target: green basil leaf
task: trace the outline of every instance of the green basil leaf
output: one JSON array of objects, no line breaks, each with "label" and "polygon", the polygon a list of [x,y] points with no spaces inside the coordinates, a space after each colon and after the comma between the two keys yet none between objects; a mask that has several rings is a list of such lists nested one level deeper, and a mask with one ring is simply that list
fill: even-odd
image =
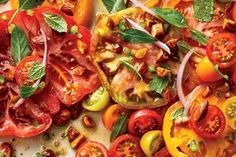
[{"label": "green basil leaf", "polygon": [[152,91],[154,91],[159,94],[163,94],[162,93],[166,88],[168,85],[168,77],[162,78],[155,76],[157,77],[155,77],[149,82],[149,86]]},{"label": "green basil leaf", "polygon": [[35,81],[36,80],[41,79],[45,74],[45,66],[42,64],[38,62],[35,62],[32,68],[30,69],[29,74],[29,78]]},{"label": "green basil leaf", "polygon": [[198,42],[203,45],[206,45],[208,41],[208,37],[206,35],[199,31],[195,29],[190,29],[191,31],[192,38]]},{"label": "green basil leaf", "polygon": [[226,80],[229,80],[229,76],[227,75],[222,73],[219,69],[218,65],[215,65],[214,67],[216,72],[220,75]]},{"label": "green basil leaf", "polygon": [[16,63],[20,62],[24,57],[28,56],[29,52],[30,52],[30,48],[28,42],[28,40],[25,34],[18,26],[14,26],[14,27],[11,34],[11,48],[12,56],[15,62]]},{"label": "green basil leaf", "polygon": [[31,9],[38,6],[42,4],[43,0],[19,0],[19,10],[24,10]]},{"label": "green basil leaf", "polygon": [[5,83],[5,79],[4,76],[0,75],[0,85],[4,83]]},{"label": "green basil leaf", "polygon": [[191,140],[187,145],[192,152],[194,153],[198,151],[199,149],[199,143],[195,140]]},{"label": "green basil leaf", "polygon": [[0,152],[0,157],[6,157],[4,153],[2,152]]},{"label": "green basil leaf", "polygon": [[179,28],[183,28],[188,27],[188,25],[187,21],[183,15],[181,13],[174,9],[166,8],[154,8],[153,10],[158,17],[160,17],[170,24],[174,26]]},{"label": "green basil leaf", "polygon": [[113,13],[117,12],[126,8],[125,5],[125,4],[124,0],[102,0],[102,1],[109,13]]},{"label": "green basil leaf", "polygon": [[0,0],[0,4],[4,4],[8,2],[8,0]]},{"label": "green basil leaf", "polygon": [[181,40],[177,42],[177,46],[180,52],[185,54],[189,52],[190,51],[192,47],[186,42],[182,40]]},{"label": "green basil leaf", "polygon": [[141,75],[138,70],[138,69],[135,68],[130,62],[131,61],[124,60],[120,60],[121,63],[126,67],[127,67],[128,70],[133,72],[141,79],[139,80],[143,80],[142,76]]},{"label": "green basil leaf", "polygon": [[156,41],[156,38],[153,37],[142,31],[135,29],[129,28],[131,29],[126,29],[121,32],[120,33],[122,38],[126,41],[132,43],[152,43]]},{"label": "green basil leaf", "polygon": [[174,112],[171,114],[171,120],[175,120],[175,119],[184,115],[184,108],[180,108],[178,109]]},{"label": "green basil leaf", "polygon": [[194,0],[193,6],[194,10],[194,14],[195,18],[199,20],[199,21],[208,22],[206,21],[211,21],[213,17],[214,4],[214,0]]},{"label": "green basil leaf", "polygon": [[110,141],[113,142],[117,136],[118,136],[126,132],[128,123],[128,114],[123,114],[125,115],[121,115],[114,125],[112,131],[110,138]]},{"label": "green basil leaf", "polygon": [[40,86],[41,87],[45,86],[45,84],[46,83],[42,82],[37,86],[36,87],[28,86],[22,86],[20,89],[20,97],[22,98],[26,98],[32,96]]},{"label": "green basil leaf", "polygon": [[67,32],[67,23],[65,19],[60,15],[52,13],[46,12],[48,13],[43,13],[44,18],[48,25],[54,30],[61,33],[63,32]]}]

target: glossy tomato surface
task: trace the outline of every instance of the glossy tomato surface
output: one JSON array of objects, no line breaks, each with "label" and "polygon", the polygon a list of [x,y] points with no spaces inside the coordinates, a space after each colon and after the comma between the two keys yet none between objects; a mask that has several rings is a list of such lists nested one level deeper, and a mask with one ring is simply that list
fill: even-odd
[{"label": "glossy tomato surface", "polygon": [[108,157],[108,151],[104,145],[100,143],[92,141],[88,141],[90,142],[87,142],[83,144],[78,148],[75,156],[78,157]]}]

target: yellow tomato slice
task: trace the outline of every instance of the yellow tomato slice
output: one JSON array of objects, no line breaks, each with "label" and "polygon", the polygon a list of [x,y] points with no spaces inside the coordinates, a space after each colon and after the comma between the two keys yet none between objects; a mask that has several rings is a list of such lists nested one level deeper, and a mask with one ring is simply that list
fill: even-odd
[{"label": "yellow tomato slice", "polygon": [[236,96],[232,97],[226,100],[224,104],[223,105],[223,111],[225,115],[227,118],[228,124],[230,127],[231,128],[234,130],[236,130]]}]

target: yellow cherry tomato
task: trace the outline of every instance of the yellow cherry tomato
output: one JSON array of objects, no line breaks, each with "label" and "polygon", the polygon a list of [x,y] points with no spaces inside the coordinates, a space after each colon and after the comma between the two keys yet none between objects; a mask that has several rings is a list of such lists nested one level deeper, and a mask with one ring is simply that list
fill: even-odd
[{"label": "yellow cherry tomato", "polygon": [[163,141],[162,134],[162,132],[158,130],[153,130],[148,132],[143,135],[140,141],[140,145],[143,151],[146,155],[147,157],[151,157],[157,152],[160,147],[160,146]]},{"label": "yellow cherry tomato", "polygon": [[228,126],[234,130],[236,130],[236,96],[232,97],[226,100],[223,105],[223,111],[227,119]]},{"label": "yellow cherry tomato", "polygon": [[106,89],[102,86],[100,86],[95,92],[90,95],[87,99],[83,101],[82,106],[86,109],[90,111],[99,111],[105,108],[107,104],[108,104],[110,100],[110,96]]},{"label": "yellow cherry tomato", "polygon": [[207,57],[206,57],[202,59],[198,64],[196,68],[196,72],[199,79],[204,82],[212,82],[220,80],[222,78],[218,72],[216,70],[213,64],[214,63],[211,63]]}]

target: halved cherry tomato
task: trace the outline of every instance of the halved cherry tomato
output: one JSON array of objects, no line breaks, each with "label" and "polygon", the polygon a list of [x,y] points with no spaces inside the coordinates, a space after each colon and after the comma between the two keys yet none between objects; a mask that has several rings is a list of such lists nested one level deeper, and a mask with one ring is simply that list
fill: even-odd
[{"label": "halved cherry tomato", "polygon": [[116,104],[109,106],[103,114],[102,119],[104,125],[108,130],[112,130],[113,126],[120,116],[126,114],[124,113],[128,113],[128,110],[124,108],[120,105],[119,104]]},{"label": "halved cherry tomato", "polygon": [[138,136],[142,136],[145,133],[151,130],[156,130],[161,129],[162,126],[161,117],[158,113],[153,110],[147,109],[142,109],[144,110],[139,110],[133,113],[130,118],[128,125],[129,134],[130,133]]},{"label": "halved cherry tomato", "polygon": [[214,35],[208,42],[207,47],[206,49],[209,60],[214,64],[216,64],[221,68],[226,68],[231,66],[236,63],[236,35],[235,35],[231,33],[221,33]]},{"label": "halved cherry tomato", "polygon": [[139,157],[143,157],[144,155],[140,147],[139,140],[140,139],[134,136],[129,134],[124,134],[126,135],[122,135],[115,139],[115,140],[111,145],[109,151],[109,156],[114,157],[127,157],[132,156]]},{"label": "halved cherry tomato", "polygon": [[235,69],[232,76],[232,80],[235,85],[236,85],[236,71]]},{"label": "halved cherry tomato", "polygon": [[234,21],[236,22],[236,2],[234,2],[232,10],[232,16]]},{"label": "halved cherry tomato", "polygon": [[231,128],[234,130],[236,130],[236,97],[234,97],[236,96],[232,97],[228,99],[224,102],[223,107],[222,105],[223,111],[224,113],[227,118],[227,122],[229,123],[227,123],[230,127]]},{"label": "halved cherry tomato", "polygon": [[10,45],[10,38],[8,33],[7,30],[8,24],[6,23],[8,22],[0,21],[0,35],[1,33],[0,40],[0,53],[2,54],[6,54],[7,51]]},{"label": "halved cherry tomato", "polygon": [[217,73],[213,64],[211,63],[207,57],[204,57],[198,64],[196,68],[196,72],[199,79],[204,82],[212,82],[220,80],[222,77],[218,74],[220,73]]},{"label": "halved cherry tomato", "polygon": [[167,148],[165,147],[163,148],[159,151],[156,153],[155,153],[154,157],[171,157],[171,155],[169,153]]},{"label": "halved cherry tomato", "polygon": [[108,157],[108,151],[104,145],[100,143],[92,141],[88,141],[90,142],[87,142],[81,145],[77,150],[75,157]]},{"label": "halved cherry tomato", "polygon": [[[220,137],[222,133],[224,130],[226,122],[225,117],[222,111],[216,106],[212,105],[208,105],[208,106],[205,112],[199,117],[199,114],[200,106],[195,109],[192,110],[190,117],[190,124],[196,133],[202,137],[212,139]],[[196,118],[197,117],[199,118]]]}]

